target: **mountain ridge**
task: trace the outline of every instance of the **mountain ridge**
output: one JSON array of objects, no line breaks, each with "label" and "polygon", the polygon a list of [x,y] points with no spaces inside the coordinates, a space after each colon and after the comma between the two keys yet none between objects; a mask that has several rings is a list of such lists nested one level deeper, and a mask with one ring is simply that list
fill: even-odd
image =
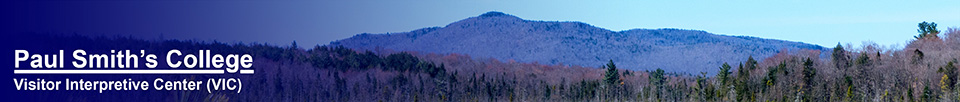
[{"label": "mountain ridge", "polygon": [[614,31],[594,26],[586,23],[573,21],[541,21],[527,20],[505,13],[493,11],[451,23],[443,27],[429,27],[401,33],[372,34],[366,33],[356,35],[352,37],[331,42],[330,45],[340,45],[350,48],[368,50],[372,50],[380,48],[401,51],[413,51],[444,54],[451,53],[467,54],[472,56],[493,58],[501,60],[515,60],[521,62],[535,62],[549,64],[563,64],[587,66],[599,66],[610,60],[622,65],[624,69],[645,70],[661,68],[668,71],[693,73],[704,72],[715,72],[715,68],[725,62],[735,65],[750,56],[760,59],[766,58],[782,51],[796,51],[802,49],[828,51],[822,46],[797,42],[746,36],[733,36],[713,34],[702,30],[688,30],[673,28],[647,29],[633,29],[621,31]]}]

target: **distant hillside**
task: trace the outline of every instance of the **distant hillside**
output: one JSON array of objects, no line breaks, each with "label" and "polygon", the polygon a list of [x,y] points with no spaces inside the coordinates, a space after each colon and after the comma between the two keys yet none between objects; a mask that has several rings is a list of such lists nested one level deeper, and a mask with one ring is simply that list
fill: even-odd
[{"label": "distant hillside", "polygon": [[488,12],[476,17],[472,17],[452,23],[444,27],[433,27],[420,29],[408,32],[383,34],[360,34],[349,38],[331,42],[333,46],[341,45],[349,48],[373,50],[378,49],[442,53],[459,53],[481,58],[488,57],[503,60],[515,60],[521,62],[537,62],[543,64],[552,64],[577,65],[593,67],[601,66],[611,59],[625,69],[647,70],[661,68],[667,71],[695,73],[704,72],[715,73],[718,67],[724,62],[728,62],[735,66],[737,62],[743,62],[747,57],[752,56],[761,59],[768,57],[785,50],[797,50],[801,49],[824,50],[821,46],[797,42],[742,36],[731,36],[719,35],[697,30],[667,29],[635,29],[623,31],[614,31],[596,27],[580,22],[536,21],[525,20],[515,16],[498,12]]}]

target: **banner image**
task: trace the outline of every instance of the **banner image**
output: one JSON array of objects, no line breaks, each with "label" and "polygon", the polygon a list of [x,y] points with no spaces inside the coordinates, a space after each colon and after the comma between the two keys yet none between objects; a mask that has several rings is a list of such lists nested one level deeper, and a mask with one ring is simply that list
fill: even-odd
[{"label": "banner image", "polygon": [[956,0],[902,1],[637,1],[459,0],[455,1],[327,0],[297,0],[287,1],[253,0],[13,0],[0,2],[5,20],[0,18],[3,58],[3,102],[788,102],[861,102],[868,101],[891,102],[960,102],[960,5]]}]

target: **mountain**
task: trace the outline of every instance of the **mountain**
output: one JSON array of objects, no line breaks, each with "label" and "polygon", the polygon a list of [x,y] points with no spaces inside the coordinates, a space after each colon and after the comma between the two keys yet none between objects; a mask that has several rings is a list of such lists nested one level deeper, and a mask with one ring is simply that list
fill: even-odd
[{"label": "mountain", "polygon": [[639,70],[662,69],[673,72],[697,73],[702,72],[715,73],[717,69],[722,63],[727,62],[734,66],[752,56],[759,60],[773,55],[782,51],[793,51],[804,49],[826,51],[824,47],[806,43],[742,36],[733,36],[719,35],[697,30],[688,30],[667,28],[663,29],[635,29],[623,31],[613,31],[597,27],[581,22],[537,21],[525,20],[515,16],[499,12],[488,12],[478,16],[461,20],[442,27],[436,27],[424,28],[408,32],[381,34],[360,34],[349,38],[331,42],[330,45],[340,45],[350,48],[365,50],[386,49],[401,51],[411,51],[446,54],[451,53],[459,53],[481,58],[493,58],[501,60],[514,60],[520,62],[535,62],[543,64],[554,64],[577,65],[594,67],[603,65],[609,60],[613,60],[621,68]]}]

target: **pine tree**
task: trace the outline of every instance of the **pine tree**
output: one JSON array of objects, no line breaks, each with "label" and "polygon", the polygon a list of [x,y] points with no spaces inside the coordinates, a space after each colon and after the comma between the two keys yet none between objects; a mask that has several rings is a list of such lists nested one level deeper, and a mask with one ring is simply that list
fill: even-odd
[{"label": "pine tree", "polygon": [[664,76],[664,70],[658,68],[658,69],[654,70],[656,71],[650,72],[650,76],[648,78],[650,82],[649,82],[652,87],[654,87],[654,94],[655,94],[657,99],[660,99],[661,94],[663,94],[664,93],[660,93],[663,91],[664,85],[666,82],[666,80]]},{"label": "pine tree", "polygon": [[[733,72],[729,71],[732,69],[730,65],[726,62],[722,64],[722,65],[719,69],[719,71],[716,78],[719,84],[719,86],[718,93],[716,94],[718,98],[723,99],[729,90],[730,84],[730,74]],[[719,100],[722,101],[724,100]]]},{"label": "pine tree", "polygon": [[815,75],[816,77],[817,71],[814,67],[813,69],[813,62],[810,58],[806,58],[806,59],[803,63],[803,67],[802,71],[803,75],[803,79],[802,79],[804,83],[801,87],[803,91],[803,95],[802,95],[805,99],[803,100],[811,100],[806,98],[813,98],[807,93],[811,93],[812,88],[813,90],[814,80]]},{"label": "pine tree", "polygon": [[707,73],[705,72],[701,72],[701,75],[696,77],[698,78],[696,80],[697,85],[696,90],[700,99],[699,101],[711,101],[713,100],[715,95],[714,94],[716,90],[715,91],[714,85],[708,82],[707,81]]},{"label": "pine tree", "polygon": [[846,54],[846,50],[844,50],[843,46],[842,46],[838,43],[836,47],[835,46],[832,54],[832,58],[834,63],[836,67],[842,70],[847,69],[845,68],[849,67],[849,58]]},{"label": "pine tree", "polygon": [[749,56],[747,61],[745,63],[748,70],[753,70],[757,68],[757,66],[758,62],[751,56]]},{"label": "pine tree", "polygon": [[612,85],[619,84],[621,80],[620,79],[619,72],[616,66],[612,60],[611,59],[605,67],[607,67],[607,70],[605,74],[604,81],[608,85]]},{"label": "pine tree", "polygon": [[757,90],[752,88],[759,86],[754,84],[756,84],[751,77],[751,71],[757,68],[757,63],[758,63],[751,55],[744,64],[742,64],[738,70],[738,82],[737,86],[735,86],[737,93],[737,100],[742,101],[753,101],[754,99],[754,94],[755,94]]},{"label": "pine tree", "polygon": [[739,101],[750,101],[748,100],[752,93],[750,83],[750,71],[749,69],[745,69],[743,64],[741,64],[738,68],[738,73],[735,87],[737,97],[735,98]]},{"label": "pine tree", "polygon": [[918,24],[918,31],[919,35],[915,36],[916,39],[921,39],[930,37],[937,38],[938,38],[937,35],[939,32],[936,27],[937,25],[937,24],[933,22],[928,22],[924,21]]},{"label": "pine tree", "polygon": [[620,89],[618,89],[622,87],[619,87],[621,83],[620,76],[620,74],[618,70],[612,60],[610,60],[606,66],[605,66],[607,70],[604,75],[605,75],[603,79],[604,82],[607,87],[607,88],[603,94],[605,95],[600,98],[606,98],[610,96],[608,95],[616,95],[620,93]]}]

